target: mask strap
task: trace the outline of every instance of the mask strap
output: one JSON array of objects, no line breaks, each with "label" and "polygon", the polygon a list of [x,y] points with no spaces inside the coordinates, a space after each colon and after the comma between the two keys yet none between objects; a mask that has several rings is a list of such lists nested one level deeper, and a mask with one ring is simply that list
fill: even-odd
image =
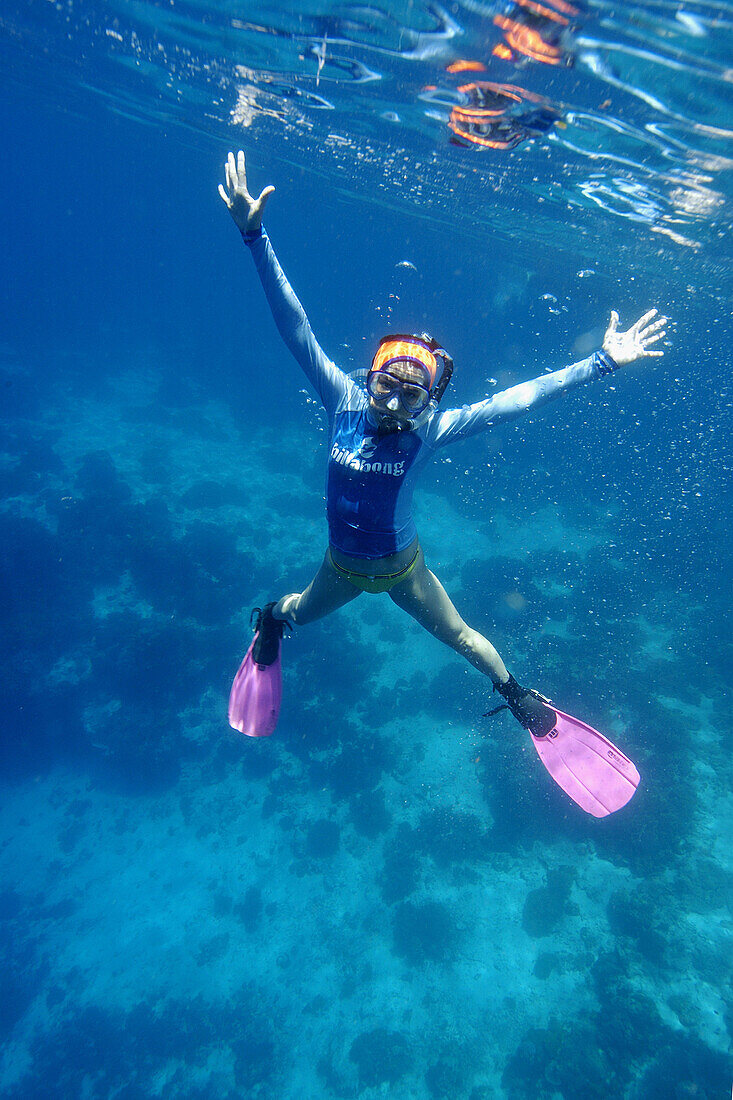
[{"label": "mask strap", "polygon": [[431,391],[431,398],[437,403],[439,403],[451,379],[454,367],[452,358],[442,349],[434,349],[434,354],[441,357],[443,361],[443,371],[438,381]]}]

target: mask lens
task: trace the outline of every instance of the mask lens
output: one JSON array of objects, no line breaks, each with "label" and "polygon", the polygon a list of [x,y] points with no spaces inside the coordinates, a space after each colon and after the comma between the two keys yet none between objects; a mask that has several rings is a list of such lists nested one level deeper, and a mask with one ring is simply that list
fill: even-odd
[{"label": "mask lens", "polygon": [[396,379],[384,372],[373,372],[369,377],[369,391],[374,398],[378,400],[388,398],[397,389],[399,384]]},{"label": "mask lens", "polygon": [[403,405],[411,411],[415,411],[424,407],[426,402],[426,391],[421,387],[409,384],[404,384],[401,388],[401,396]]},{"label": "mask lens", "polygon": [[427,388],[414,383],[406,382],[384,371],[372,371],[368,376],[367,383],[368,391],[374,400],[381,403],[388,400],[397,392],[403,410],[412,417],[428,406],[430,396]]}]

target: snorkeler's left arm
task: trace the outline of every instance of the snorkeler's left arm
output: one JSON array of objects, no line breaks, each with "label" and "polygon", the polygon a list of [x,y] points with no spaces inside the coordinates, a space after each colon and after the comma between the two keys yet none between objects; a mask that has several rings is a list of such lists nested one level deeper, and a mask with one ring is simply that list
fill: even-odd
[{"label": "snorkeler's left arm", "polygon": [[586,383],[613,373],[621,367],[640,358],[662,356],[664,351],[650,347],[666,335],[664,328],[667,319],[662,317],[655,321],[656,309],[645,313],[627,332],[618,332],[618,314],[613,310],[602,348],[586,359],[567,367],[509,388],[482,402],[437,414],[431,423],[426,441],[433,446],[439,446],[471,436],[496,424],[514,419],[545,404],[561,395]]}]

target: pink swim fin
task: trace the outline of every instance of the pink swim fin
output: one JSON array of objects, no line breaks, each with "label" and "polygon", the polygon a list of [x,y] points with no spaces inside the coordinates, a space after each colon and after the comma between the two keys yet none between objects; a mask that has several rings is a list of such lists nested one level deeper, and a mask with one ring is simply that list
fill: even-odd
[{"label": "pink swim fin", "polygon": [[566,714],[550,704],[557,716],[557,723],[549,733],[542,737],[530,736],[544,766],[558,785],[586,812],[598,818],[604,817],[626,805],[633,795],[640,780],[639,772],[631,761],[603,735],[578,719]]},{"label": "pink swim fin", "polygon": [[541,761],[556,783],[586,812],[596,817],[604,817],[626,805],[634,794],[641,778],[634,764],[602,734],[580,720],[559,710],[551,701],[535,690],[522,688],[510,674],[509,679],[494,688],[507,702],[486,713],[486,718],[508,708],[530,734]]},{"label": "pink swim fin", "polygon": [[[274,604],[269,604],[263,610],[255,609],[259,616],[256,628],[257,632],[233,681],[229,699],[228,716],[230,726],[248,736],[255,737],[264,737],[272,735],[278,720],[282,694],[282,674],[280,646],[284,623],[272,618],[271,611]],[[267,663],[259,663],[255,658],[255,653]]]}]

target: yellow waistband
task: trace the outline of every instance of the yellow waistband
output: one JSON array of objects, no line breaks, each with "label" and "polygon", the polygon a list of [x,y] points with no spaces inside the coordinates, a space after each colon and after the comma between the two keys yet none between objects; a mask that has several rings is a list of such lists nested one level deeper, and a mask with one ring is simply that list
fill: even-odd
[{"label": "yellow waistband", "polygon": [[412,559],[404,568],[395,573],[374,575],[368,575],[346,569],[335,561],[329,547],[329,560],[335,571],[357,588],[368,593],[379,593],[386,592],[407,578],[416,567],[420,551],[419,545]]}]

